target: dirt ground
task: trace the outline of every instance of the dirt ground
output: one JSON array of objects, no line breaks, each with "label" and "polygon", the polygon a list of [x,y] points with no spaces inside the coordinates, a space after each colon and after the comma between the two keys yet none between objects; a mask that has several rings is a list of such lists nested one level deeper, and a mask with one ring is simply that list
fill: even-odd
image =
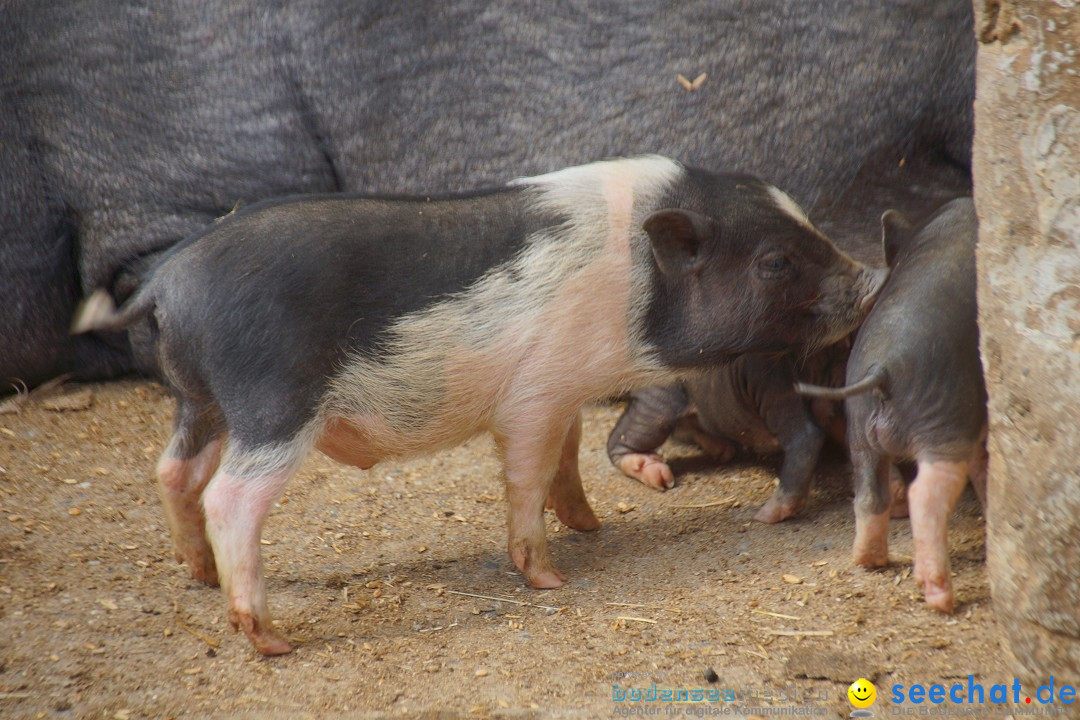
[{"label": "dirt ground", "polygon": [[[407,462],[387,462],[367,471],[341,466],[318,454],[310,457],[268,519],[263,540],[271,610],[295,652],[265,660],[227,625],[221,593],[194,582],[174,559],[151,472],[169,432],[173,403],[163,388],[147,382],[126,381],[104,385],[66,386],[57,395],[32,398],[19,413],[0,414],[0,718],[312,717],[479,718],[609,717],[635,711],[687,717],[724,709],[766,716],[784,707],[848,717],[847,686],[863,676],[878,687],[877,716],[886,715],[892,685],[1006,681],[1006,669],[989,598],[980,505],[968,489],[955,513],[950,538],[958,611],[947,617],[924,607],[912,577],[909,521],[892,521],[890,568],[870,573],[850,564],[853,523],[848,465],[839,456],[825,459],[804,517],[770,527],[750,521],[775,484],[776,460],[742,460],[718,469],[686,447],[667,447],[681,476],[676,489],[660,494],[620,475],[605,458],[604,443],[621,407],[587,408],[580,465],[587,493],[605,527],[589,535],[566,529],[549,513],[548,528],[554,560],[571,580],[562,590],[538,591],[526,586],[505,553],[505,504],[490,440],[482,436],[457,449]],[[732,701],[707,703],[634,703],[612,699],[627,688],[649,689],[653,683],[662,688],[721,688]]]}]

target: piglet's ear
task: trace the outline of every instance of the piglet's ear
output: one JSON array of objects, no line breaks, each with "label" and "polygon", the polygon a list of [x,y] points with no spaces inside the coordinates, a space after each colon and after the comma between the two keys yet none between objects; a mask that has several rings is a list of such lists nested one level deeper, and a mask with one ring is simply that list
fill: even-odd
[{"label": "piglet's ear", "polygon": [[904,215],[899,210],[891,209],[884,212],[881,218],[882,228],[882,239],[883,249],[887,266],[892,267],[901,249],[912,235],[913,227]]},{"label": "piglet's ear", "polygon": [[710,235],[716,235],[715,222],[707,217],[691,211],[679,209],[664,209],[653,213],[644,220],[643,228],[649,236],[654,257],[660,269],[664,274],[676,276],[695,272],[701,267],[703,260],[701,254],[703,244]]}]

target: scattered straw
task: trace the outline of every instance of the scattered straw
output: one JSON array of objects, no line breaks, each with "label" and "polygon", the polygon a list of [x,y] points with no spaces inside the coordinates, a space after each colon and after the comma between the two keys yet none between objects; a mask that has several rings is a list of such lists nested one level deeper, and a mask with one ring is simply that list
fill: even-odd
[{"label": "scattered straw", "polygon": [[509,598],[489,596],[466,592],[450,590],[445,590],[446,593],[451,594],[488,600],[493,601],[510,603],[518,605],[531,607],[558,612],[560,608],[521,601]]},{"label": "scattered straw", "polygon": [[216,648],[220,647],[220,641],[216,640],[201,633],[192,628],[178,618],[174,620],[180,628],[203,641],[212,648]]},{"label": "scattered straw", "polygon": [[616,620],[626,621],[630,621],[646,623],[651,624],[657,624],[656,620],[652,619],[630,616],[617,616]]},{"label": "scattered straw", "polygon": [[605,602],[604,604],[608,606],[626,607],[635,608],[653,609],[677,613],[682,612],[677,608],[667,607],[659,605],[634,603],[616,602]]},{"label": "scattered straw", "polygon": [[730,497],[725,499],[706,503],[694,504],[680,504],[670,505],[669,507],[681,509],[701,509],[713,507],[717,507],[734,504],[738,500],[734,497]]},{"label": "scattered straw", "polygon": [[801,620],[801,618],[793,616],[771,612],[762,610],[752,609],[751,612],[754,613],[784,619],[797,620]]}]

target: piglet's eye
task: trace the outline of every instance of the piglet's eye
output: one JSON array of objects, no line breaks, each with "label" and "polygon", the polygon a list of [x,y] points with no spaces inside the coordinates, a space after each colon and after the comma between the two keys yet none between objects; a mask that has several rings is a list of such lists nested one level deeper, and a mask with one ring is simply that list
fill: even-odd
[{"label": "piglet's eye", "polygon": [[769,255],[761,259],[758,264],[761,271],[767,276],[771,276],[783,273],[790,270],[792,266],[791,261],[785,256],[781,254]]}]

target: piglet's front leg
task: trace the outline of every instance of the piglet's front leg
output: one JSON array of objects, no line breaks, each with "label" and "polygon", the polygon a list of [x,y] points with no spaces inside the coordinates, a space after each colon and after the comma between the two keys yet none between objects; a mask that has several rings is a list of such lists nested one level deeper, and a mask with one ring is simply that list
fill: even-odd
[{"label": "piglet's front leg", "polygon": [[[565,442],[573,426],[573,421],[554,421],[538,411],[531,418],[523,412],[500,424],[502,429],[494,434],[503,461],[508,505],[508,550],[510,557],[532,586],[543,589],[561,587],[566,577],[552,565],[548,552],[544,519],[545,502],[551,493]],[[556,506],[566,498],[556,493]]]},{"label": "piglet's front leg", "polygon": [[800,513],[806,504],[812,478],[825,438],[824,433],[807,419],[806,425],[798,431],[781,437],[784,453],[778,487],[773,495],[755,515],[754,520],[766,523],[776,523],[787,519]]},{"label": "piglet's front leg", "polygon": [[633,394],[626,409],[609,436],[607,444],[608,455],[611,462],[625,474],[657,490],[665,490],[674,486],[674,476],[670,467],[656,451],[670,436],[680,418],[684,416],[690,406],[685,390],[679,385],[646,388]]},{"label": "piglet's front leg", "polygon": [[755,520],[766,523],[776,523],[799,514],[805,506],[809,494],[811,482],[825,439],[825,432],[817,426],[804,400],[790,390],[789,375],[777,373],[777,379],[772,381],[772,386],[763,390],[766,398],[761,405],[761,414],[768,429],[777,436],[784,453],[779,480],[779,485],[773,495],[755,516]]}]

